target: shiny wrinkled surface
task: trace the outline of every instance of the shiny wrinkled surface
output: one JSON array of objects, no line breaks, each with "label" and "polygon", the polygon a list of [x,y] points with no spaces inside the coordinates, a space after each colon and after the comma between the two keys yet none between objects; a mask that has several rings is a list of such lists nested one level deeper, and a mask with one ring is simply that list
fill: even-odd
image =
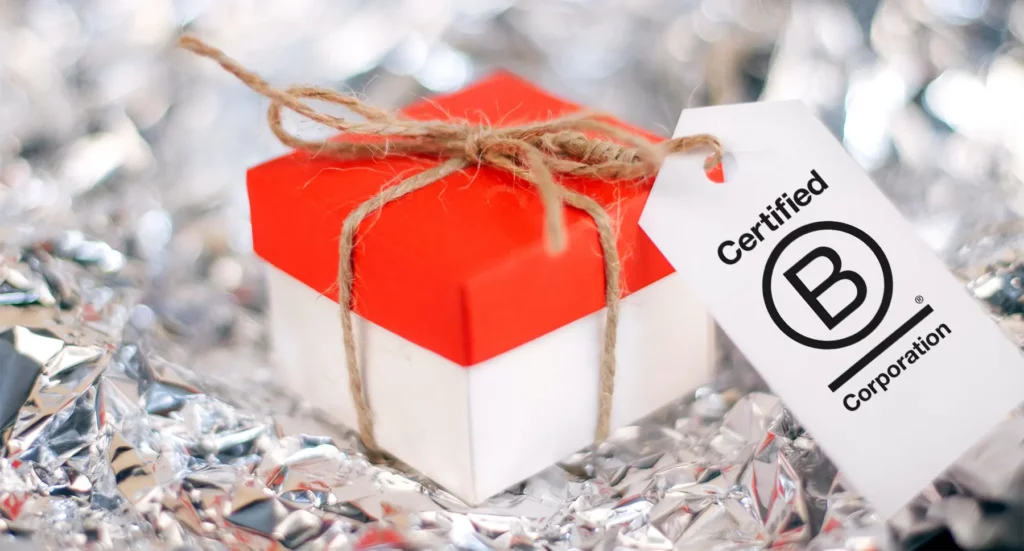
[{"label": "shiny wrinkled surface", "polygon": [[[1024,417],[1018,411],[884,526],[735,350],[724,344],[717,381],[636,426],[621,429],[596,449],[582,451],[478,507],[469,507],[397,463],[370,464],[352,434],[281,390],[265,332],[265,296],[259,261],[251,255],[244,186],[245,168],[283,151],[264,127],[261,101],[208,65],[169,49],[176,32],[187,26],[280,84],[305,81],[353,89],[385,108],[456,88],[496,67],[509,68],[548,89],[652,129],[670,129],[683,106],[758,99],[800,98],[814,107],[852,153],[1016,342],[1024,345],[1024,299],[1021,227],[1006,224],[1024,210],[1020,182],[1024,160],[1024,2],[767,1],[475,0],[340,2],[321,0],[257,3],[241,0],[30,0],[0,5],[0,454],[0,548],[277,549],[465,548],[816,549],[910,548],[930,541],[971,548],[1024,548]],[[288,121],[305,135],[320,132],[307,123]]]},{"label": "shiny wrinkled surface", "polygon": [[6,535],[56,546],[92,544],[114,546],[140,540],[170,544],[207,545],[212,539],[233,548],[372,547],[386,544],[434,548],[450,542],[465,548],[507,547],[570,548],[612,546],[703,549],[724,543],[754,547],[798,543],[851,530],[880,537],[881,526],[857,496],[850,493],[820,451],[771,394],[753,392],[742,396],[703,389],[694,400],[671,408],[649,423],[622,429],[595,450],[585,450],[481,506],[469,507],[430,483],[393,466],[369,464],[354,441],[289,432],[271,418],[242,410],[201,391],[195,375],[146,351],[133,319],[146,317],[146,306],[136,306],[121,336],[113,338],[75,324],[37,328],[15,325],[0,334],[0,386],[5,404],[23,404],[5,412],[4,455],[0,468],[5,481],[0,499]]}]

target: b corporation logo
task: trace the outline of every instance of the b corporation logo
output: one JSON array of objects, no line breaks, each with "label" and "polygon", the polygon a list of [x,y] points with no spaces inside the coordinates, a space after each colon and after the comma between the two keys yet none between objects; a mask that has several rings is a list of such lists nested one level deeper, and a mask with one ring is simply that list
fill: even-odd
[{"label": "b corporation logo", "polygon": [[[875,336],[888,314],[893,301],[893,274],[889,260],[878,242],[865,232],[851,224],[835,221],[818,221],[797,228],[782,238],[769,255],[763,272],[762,289],[766,309],[776,326],[793,341],[814,349],[831,350],[853,346],[868,338],[873,346],[827,386],[834,393],[899,341],[904,340],[908,333],[934,311],[930,305],[923,305],[905,321],[886,335]],[[843,395],[842,404],[848,411],[858,411],[875,396],[888,391],[891,384],[952,332],[948,325],[940,324],[934,331],[911,341],[911,346],[899,355],[863,387]],[[924,302],[919,295],[914,301],[917,306]]]},{"label": "b corporation logo", "polygon": [[[832,220],[815,221],[793,228],[800,214],[816,208],[817,200],[831,188],[821,173],[811,170],[806,184],[777,197],[760,213],[748,230],[720,243],[716,249],[718,260],[731,266],[758,255],[763,247],[771,247],[764,264],[761,285],[764,305],[773,323],[785,337],[805,347],[825,351],[857,347],[859,358],[836,375],[827,388],[834,393],[897,344],[909,346],[895,357],[862,388],[841,396],[843,407],[855,412],[874,396],[888,391],[890,384],[951,334],[953,329],[941,322],[933,331],[913,337],[909,333],[934,311],[921,295],[894,298],[894,274],[890,261],[878,240],[853,224]],[[828,356],[821,356],[821,367],[830,370]]]},{"label": "b corporation logo", "polygon": [[865,232],[849,224],[835,221],[821,221],[807,224],[790,232],[771,251],[764,269],[762,288],[765,305],[773,322],[788,337],[805,346],[820,349],[837,349],[854,345],[872,334],[885,318],[893,299],[893,276],[889,261],[879,244]]}]

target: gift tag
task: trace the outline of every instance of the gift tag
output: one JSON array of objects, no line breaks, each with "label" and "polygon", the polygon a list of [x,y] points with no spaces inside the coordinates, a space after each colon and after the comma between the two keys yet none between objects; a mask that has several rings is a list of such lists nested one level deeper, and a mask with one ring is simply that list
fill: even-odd
[{"label": "gift tag", "polygon": [[800,102],[771,102],[684,110],[675,135],[712,134],[720,139],[727,154],[723,165],[705,173],[700,155],[672,156],[661,170],[641,218],[641,227],[706,303],[715,319],[853,484],[886,518],[909,501],[1024,399],[1024,364],[1021,354],[937,258],[811,111]]}]

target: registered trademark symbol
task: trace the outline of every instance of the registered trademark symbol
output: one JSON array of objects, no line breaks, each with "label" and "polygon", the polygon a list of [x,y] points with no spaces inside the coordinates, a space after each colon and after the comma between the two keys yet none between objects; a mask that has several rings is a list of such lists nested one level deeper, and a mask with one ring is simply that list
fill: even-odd
[{"label": "registered trademark symbol", "polygon": [[921,304],[925,301],[924,300],[923,296],[919,295],[917,295],[914,300],[917,304]]}]

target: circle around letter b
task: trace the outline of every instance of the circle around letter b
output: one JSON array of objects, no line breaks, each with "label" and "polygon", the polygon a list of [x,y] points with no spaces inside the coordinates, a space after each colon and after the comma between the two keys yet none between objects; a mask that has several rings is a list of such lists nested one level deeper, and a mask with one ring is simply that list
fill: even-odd
[{"label": "circle around letter b", "polygon": [[[793,340],[806,346],[819,349],[840,349],[854,344],[865,338],[880,325],[890,307],[893,291],[893,278],[890,264],[878,243],[859,228],[838,221],[818,221],[802,226],[785,236],[773,249],[765,265],[762,282],[762,291],[766,308],[772,320],[781,331]],[[833,340],[825,340],[812,338],[797,331],[787,323],[779,312],[772,293],[772,278],[779,258],[785,249],[801,237],[818,231],[835,231],[847,234],[860,241],[870,249],[879,263],[883,278],[882,300],[877,311],[863,328],[848,336]],[[841,254],[829,247],[817,247],[784,272],[785,278],[829,330],[833,329],[863,304],[867,288],[863,278],[858,273],[841,269]],[[845,281],[853,284],[857,291],[855,299],[835,315],[827,312],[817,298],[838,281]],[[804,267],[817,258],[824,258],[832,264],[833,273],[814,289],[809,288],[795,275]]]}]

